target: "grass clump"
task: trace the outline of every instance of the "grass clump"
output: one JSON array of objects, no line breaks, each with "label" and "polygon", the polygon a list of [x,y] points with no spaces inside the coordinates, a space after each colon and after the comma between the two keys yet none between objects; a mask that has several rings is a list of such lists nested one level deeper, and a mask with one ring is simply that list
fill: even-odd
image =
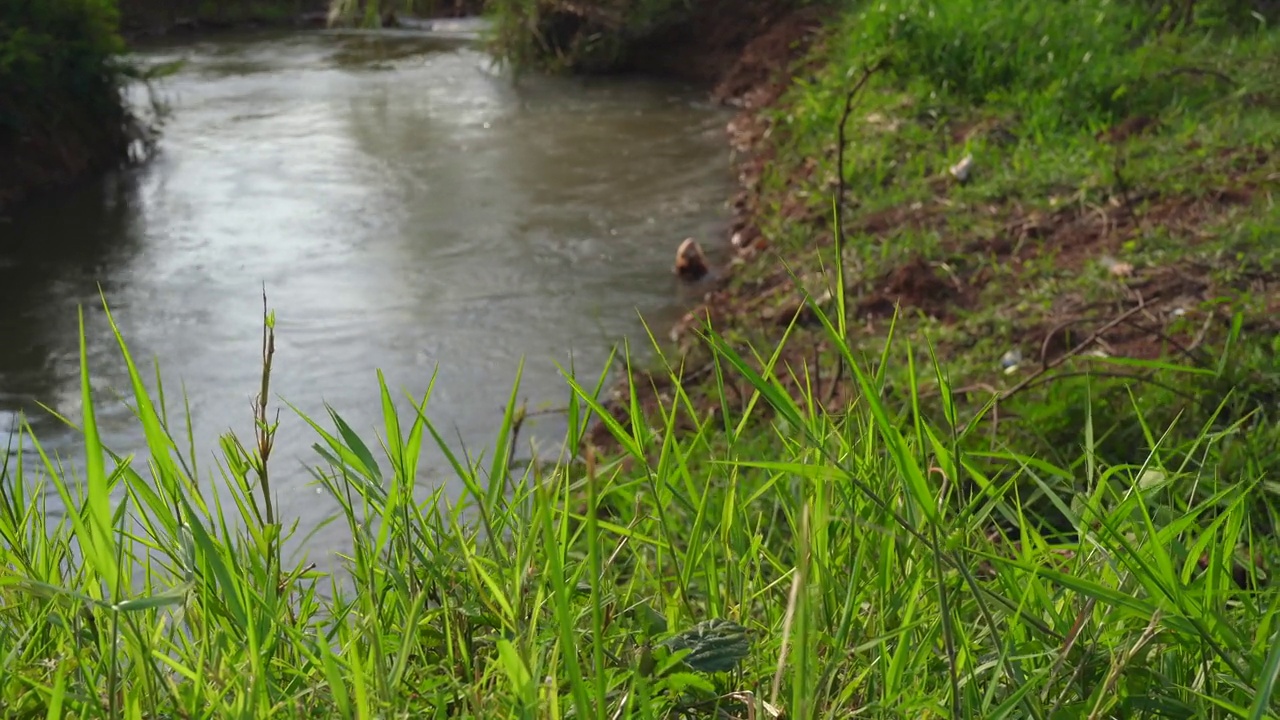
[{"label": "grass clump", "polygon": [[[1218,88],[1183,82],[1175,68],[1189,69],[1187,52],[1194,44],[1214,43],[1214,35],[1246,33],[1266,23],[1262,14],[1241,16],[1242,2],[1191,4],[1197,15],[1179,20],[1186,7],[1184,3],[1096,0],[1042,3],[1007,0],[1002,2],[904,0],[859,4],[842,36],[851,40],[861,54],[887,49],[891,75],[899,81],[971,108],[991,105],[1023,111],[1022,123],[1028,132],[1099,128],[1139,112],[1162,112],[1175,104],[1203,104]],[[1216,28],[1213,33],[1194,27],[1217,25],[1225,15],[1241,27]]]},{"label": "grass clump", "polygon": [[394,24],[398,14],[430,16],[444,12],[451,13],[463,11],[472,12],[479,12],[486,8],[486,0],[328,0],[329,21],[333,23],[341,20],[350,21],[368,27],[381,27],[387,23]]},{"label": "grass clump", "polygon": [[[133,383],[132,403],[148,444],[147,458],[117,456],[98,441],[87,366],[83,394],[84,477],[69,476],[24,425],[4,463],[0,518],[5,570],[0,583],[0,704],[11,717],[732,717],[1265,717],[1278,709],[1271,692],[1280,664],[1274,626],[1280,597],[1251,559],[1275,557],[1270,479],[1180,463],[1160,442],[1136,465],[1110,465],[1098,458],[1088,422],[1070,467],[1011,451],[970,453],[955,414],[939,425],[883,399],[887,366],[904,358],[913,395],[929,380],[946,383],[946,368],[915,366],[910,349],[894,342],[869,361],[848,345],[841,322],[819,313],[825,333],[847,362],[861,397],[834,413],[783,390],[795,377],[787,368],[744,354],[708,328],[724,382],[745,381],[750,387],[746,409],[717,419],[696,414],[688,396],[678,391],[654,424],[624,428],[601,411],[599,383],[586,385],[567,372],[569,460],[514,468],[508,462],[518,408],[513,398],[487,458],[456,454],[423,412],[431,392],[401,404],[381,382],[385,419],[376,442],[332,414],[327,422],[303,418],[317,435],[314,477],[352,540],[342,577],[327,577],[280,548],[298,528],[272,500],[268,469],[275,423],[260,395],[253,442],[223,439],[215,477],[197,477],[170,428],[162,397],[152,397],[121,340]],[[430,444],[442,451],[467,490],[456,504],[435,490],[424,503],[413,496],[420,458]],[[1074,535],[1050,540],[1027,521],[1011,529],[997,518],[1025,518],[1027,486],[1038,486],[1069,519]],[[609,461],[579,449],[591,418],[599,416],[626,453]],[[1197,454],[1213,460],[1239,424],[1198,437]],[[264,378],[269,375],[274,322],[266,317]],[[756,420],[770,431],[744,432]]]},{"label": "grass clump", "polygon": [[589,71],[607,69],[616,65],[631,46],[661,26],[686,19],[691,5],[681,0],[637,0],[620,4],[596,2],[583,3],[530,0],[489,0],[488,11],[496,23],[490,45],[496,57],[519,72],[530,69],[561,71],[566,70]]}]

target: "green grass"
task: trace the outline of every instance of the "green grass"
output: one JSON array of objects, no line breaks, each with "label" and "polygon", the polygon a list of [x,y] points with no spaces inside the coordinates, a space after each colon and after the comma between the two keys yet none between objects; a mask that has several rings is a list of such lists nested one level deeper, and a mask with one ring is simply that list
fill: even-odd
[{"label": "green grass", "polygon": [[[406,396],[380,382],[385,419],[373,435],[337,416],[303,418],[315,434],[314,479],[352,540],[340,574],[329,576],[281,548],[306,542],[305,532],[272,500],[270,467],[277,401],[270,393],[271,315],[264,318],[264,373],[253,438],[222,437],[215,466],[186,453],[185,420],[129,361],[144,456],[119,457],[97,439],[89,370],[83,371],[83,473],[68,472],[25,425],[0,470],[0,707],[5,717],[943,718],[1276,717],[1280,596],[1267,575],[1276,562],[1277,353],[1269,315],[1275,262],[1276,82],[1280,40],[1230,3],[1195,2],[1196,18],[1164,13],[1185,4],[989,2],[930,5],[892,0],[852,5],[815,52],[820,61],[774,109],[758,219],[771,248],[733,277],[736,308],[659,359],[661,394],[630,360],[621,405],[604,408],[605,382],[566,372],[566,461],[510,465],[520,419],[517,382],[491,448],[477,458],[455,451],[427,418],[430,387]],[[868,321],[861,304],[915,257],[970,291],[943,320],[902,313]],[[1046,324],[1068,316],[1081,324],[1065,348],[1099,332],[1161,286],[1178,291],[1148,307],[1161,354],[1127,356],[1134,340],[1104,332],[1106,357],[1070,352],[1051,368],[1039,364]],[[836,124],[863,66],[890,57],[854,101],[845,154],[846,202],[833,214]],[[467,492],[415,499],[421,457],[440,449]],[[1164,121],[1151,133],[1108,144],[1094,135],[1130,117],[1151,114]],[[967,151],[977,160],[969,183],[934,179]],[[799,322],[757,320],[795,301],[813,310]],[[585,441],[592,421],[602,423],[615,451],[604,455]],[[1006,375],[998,358],[1016,344],[1028,359]],[[1136,266],[1131,278],[1110,275],[1104,253]],[[1063,227],[1088,239],[1079,246],[1060,243]],[[832,243],[835,216],[850,232]]]},{"label": "green grass", "polygon": [[[753,226],[767,243],[732,272],[723,301],[710,308],[720,330],[737,343],[773,347],[805,297],[845,292],[854,348],[874,355],[889,337],[893,305],[903,303],[895,330],[914,342],[916,363],[929,363],[924,340],[930,338],[952,373],[960,410],[972,417],[995,395],[1001,396],[1000,421],[982,442],[1068,463],[1059,450],[1081,433],[1084,406],[1093,407],[1099,442],[1095,450],[1111,462],[1134,463],[1152,449],[1138,429],[1128,382],[1155,423],[1196,429],[1210,423],[1220,401],[1231,419],[1256,410],[1273,418],[1277,381],[1271,316],[1278,302],[1274,281],[1279,213],[1273,189],[1280,174],[1280,35],[1273,16],[1236,2],[933,2],[849,2],[799,64],[785,96],[757,113],[769,129],[754,145],[770,162],[746,167]],[[837,349],[812,318],[803,318],[784,355],[786,363],[816,367],[825,398],[855,395]],[[680,341],[681,364],[692,373],[715,365],[713,354],[690,334]],[[887,367],[886,391],[895,403],[911,404],[906,364]],[[706,372],[683,388],[703,410],[717,405],[716,387]],[[1148,304],[1140,323],[1107,330],[1089,346],[1068,352],[1139,302]],[[1131,357],[1150,362],[1158,356],[1185,361],[1197,371],[1162,375],[1150,365],[1122,366]],[[919,399],[922,413],[936,420],[943,414],[936,382]],[[948,170],[968,155],[974,161],[967,182],[956,181]],[[1248,440],[1261,446],[1275,442],[1267,421]],[[1006,374],[1000,358],[1015,349],[1025,359]],[[1175,445],[1195,439],[1195,431],[1180,430]],[[1128,275],[1108,271],[1117,262],[1130,266]],[[790,382],[789,391],[798,398],[804,383]],[[1072,376],[1092,371],[1091,385]],[[1220,358],[1232,342],[1231,362]]]},{"label": "green grass", "polygon": [[[766,110],[775,128],[771,143],[782,160],[766,171],[765,183],[778,203],[797,164],[815,162],[814,182],[795,189],[826,215],[836,176],[834,145],[847,91],[866,66],[885,64],[856,99],[848,122],[844,172],[855,211],[868,212],[937,199],[938,184],[927,182],[970,153],[976,159],[971,183],[942,193],[956,206],[947,215],[969,220],[977,203],[1024,204],[1029,209],[1048,208],[1051,201],[1100,202],[1127,180],[1131,191],[1209,189],[1228,177],[1229,157],[1205,162],[1223,150],[1274,150],[1280,35],[1260,24],[1234,31],[1219,28],[1158,31],[1149,27],[1161,18],[1141,2],[1036,3],[1021,1],[940,3],[898,0],[855,4],[826,34],[815,56],[823,65],[815,75],[799,78],[777,107]],[[1136,115],[1158,119],[1159,131],[1114,146],[1094,136]],[[768,228],[788,240],[783,226]]]},{"label": "green grass", "polygon": [[[97,439],[89,367],[83,369],[84,477],[65,474],[25,426],[5,465],[0,517],[5,572],[0,577],[0,703],[7,717],[748,717],[784,712],[786,717],[1270,717],[1280,654],[1276,625],[1280,594],[1264,582],[1237,586],[1235,559],[1245,554],[1275,557],[1273,479],[1255,474],[1218,475],[1213,463],[1248,421],[1197,434],[1194,466],[1159,441],[1170,428],[1144,425],[1154,449],[1134,465],[1109,465],[1097,456],[1089,416],[1069,467],[1013,452],[968,452],[958,415],[937,425],[881,399],[886,365],[912,356],[899,340],[869,360],[847,346],[835,321],[819,316],[863,393],[837,414],[781,390],[788,370],[745,357],[711,331],[725,382],[741,377],[751,388],[747,410],[718,418],[688,416],[693,406],[678,392],[654,426],[627,432],[609,421],[628,457],[607,461],[588,452],[563,464],[534,464],[516,473],[506,463],[518,411],[513,398],[487,458],[455,456],[424,413],[431,389],[405,405],[382,383],[385,414],[378,437],[363,437],[336,415],[311,422],[316,436],[315,478],[354,542],[340,581],[282,557],[281,546],[298,528],[272,501],[267,480],[272,424],[259,424],[253,443],[223,439],[216,476],[195,477],[166,416],[122,342],[147,457],[117,457]],[[468,491],[456,505],[436,491],[425,504],[411,497],[422,451],[440,446]],[[565,447],[578,448],[601,387],[565,374],[570,422]],[[1028,519],[1029,489],[1052,501],[1070,522],[1071,536],[1049,540]],[[908,364],[911,391],[946,378],[945,368]],[[754,414],[768,420],[769,433],[742,431]],[[269,361],[273,319],[268,315],[263,343]],[[695,424],[692,434],[672,431],[681,419]]]}]

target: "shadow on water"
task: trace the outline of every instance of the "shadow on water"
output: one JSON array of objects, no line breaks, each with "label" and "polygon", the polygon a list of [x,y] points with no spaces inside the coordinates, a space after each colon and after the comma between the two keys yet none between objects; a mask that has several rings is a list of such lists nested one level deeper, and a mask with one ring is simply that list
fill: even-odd
[{"label": "shadow on water", "polygon": [[[121,272],[140,240],[137,230],[140,224],[136,176],[122,172],[91,185],[78,187],[57,198],[44,197],[27,204],[17,216],[0,219],[0,309],[0,336],[4,349],[0,354],[0,425],[8,429],[22,413],[40,438],[51,442],[50,451],[74,451],[73,447],[52,442],[64,436],[65,425],[40,405],[57,408],[62,414],[79,410],[79,388],[66,380],[77,377],[80,368],[78,306],[84,309],[87,333],[107,333],[100,293],[109,296],[129,283],[129,273]],[[127,376],[117,356],[101,345],[92,347],[88,360],[96,369],[95,385],[116,385]]]}]

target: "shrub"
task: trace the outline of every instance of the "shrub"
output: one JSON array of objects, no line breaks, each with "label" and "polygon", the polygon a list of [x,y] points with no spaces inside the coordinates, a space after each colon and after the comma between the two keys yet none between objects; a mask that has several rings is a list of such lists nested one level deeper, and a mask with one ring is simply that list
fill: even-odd
[{"label": "shrub", "polygon": [[118,59],[124,45],[116,30],[118,19],[114,0],[19,0],[0,4],[0,86],[6,90],[0,97],[0,156],[11,158],[15,172],[7,172],[0,182],[0,203],[33,187],[63,181],[116,161],[126,155],[135,122],[121,93],[127,71]]}]

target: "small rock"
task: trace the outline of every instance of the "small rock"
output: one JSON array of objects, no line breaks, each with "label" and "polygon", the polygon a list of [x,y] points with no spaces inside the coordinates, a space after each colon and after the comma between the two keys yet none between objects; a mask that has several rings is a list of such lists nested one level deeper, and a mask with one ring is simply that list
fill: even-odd
[{"label": "small rock", "polygon": [[1011,374],[1016,371],[1023,358],[1020,348],[1013,348],[1005,353],[1000,360],[1001,365],[1006,374]]},{"label": "small rock", "polygon": [[697,241],[692,238],[686,238],[678,248],[674,270],[676,275],[685,281],[695,281],[704,277],[709,270],[705,255]]},{"label": "small rock", "polygon": [[950,168],[951,175],[961,182],[966,182],[969,178],[973,163],[973,158],[971,154],[967,154],[961,160]]},{"label": "small rock", "polygon": [[1112,276],[1121,278],[1131,276],[1134,271],[1134,266],[1130,263],[1119,261],[1107,256],[1100,258],[1100,263],[1105,267]]}]

